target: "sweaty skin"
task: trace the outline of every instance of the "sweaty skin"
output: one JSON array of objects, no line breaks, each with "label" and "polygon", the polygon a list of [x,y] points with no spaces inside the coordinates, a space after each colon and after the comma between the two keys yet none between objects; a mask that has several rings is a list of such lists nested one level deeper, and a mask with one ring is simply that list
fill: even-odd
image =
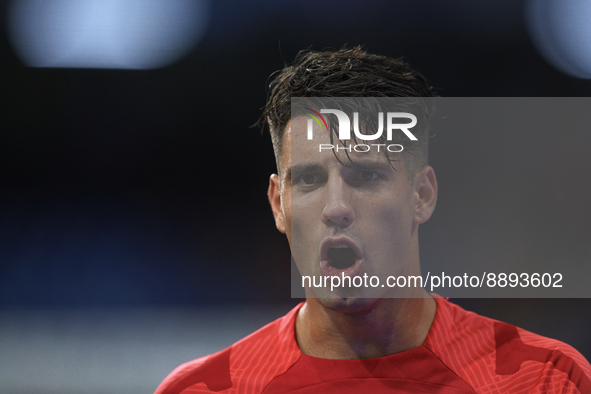
[{"label": "sweaty skin", "polygon": [[[420,275],[418,239],[418,225],[428,220],[434,209],[437,196],[437,185],[433,168],[426,166],[419,170],[410,184],[401,160],[392,168],[382,154],[361,154],[353,160],[365,162],[363,168],[346,167],[339,163],[332,152],[318,152],[318,143],[328,143],[330,137],[319,129],[315,131],[313,140],[305,139],[305,118],[297,118],[286,126],[280,163],[281,176],[271,175],[268,195],[278,229],[287,236],[295,260],[302,274],[319,274],[320,243],[328,237],[347,237],[359,247],[362,269],[370,275]],[[295,325],[297,343],[305,355],[328,359],[360,359],[380,357],[404,351],[421,345],[427,336],[435,315],[436,303],[422,288],[393,289],[379,287],[370,297],[357,297],[353,294],[329,293],[307,288],[307,303],[299,310]],[[396,291],[396,298],[391,298]]]}]

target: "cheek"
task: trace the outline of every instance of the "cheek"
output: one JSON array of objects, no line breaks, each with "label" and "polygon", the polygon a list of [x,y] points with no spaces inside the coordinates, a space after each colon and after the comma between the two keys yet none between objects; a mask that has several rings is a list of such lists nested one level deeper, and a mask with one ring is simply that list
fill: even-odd
[{"label": "cheek", "polygon": [[292,231],[294,234],[297,232],[304,235],[317,227],[321,224],[321,217],[322,207],[319,196],[312,194],[304,196],[299,195],[292,199],[290,195],[286,194],[285,208],[286,216],[288,215],[292,227]]},{"label": "cheek", "polygon": [[382,203],[379,208],[374,206],[371,220],[369,224],[373,230],[374,236],[382,242],[395,246],[407,244],[411,235],[412,229],[412,213],[407,204],[392,204],[392,200],[387,203]]},{"label": "cheek", "polygon": [[290,205],[289,220],[290,227],[288,234],[292,253],[298,265],[306,264],[304,262],[317,259],[319,251],[319,245],[323,237],[324,225],[321,220],[321,216],[318,211],[318,206],[309,204],[310,201],[299,201]]},{"label": "cheek", "polygon": [[293,206],[289,205],[289,211],[286,210],[286,216],[290,219],[288,219],[290,230],[290,235],[293,242],[296,242],[301,245],[305,241],[305,237],[311,235],[311,230],[314,224],[313,216],[310,211],[297,205]]}]

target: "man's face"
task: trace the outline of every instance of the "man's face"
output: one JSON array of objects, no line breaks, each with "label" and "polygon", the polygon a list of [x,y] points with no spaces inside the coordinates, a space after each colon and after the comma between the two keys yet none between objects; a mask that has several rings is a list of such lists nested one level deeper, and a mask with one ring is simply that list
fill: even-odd
[{"label": "man's face", "polygon": [[[307,297],[321,298],[323,303],[331,309],[359,309],[372,303],[374,299],[395,296],[412,296],[408,289],[382,287],[389,275],[420,275],[417,232],[418,224],[426,220],[421,208],[421,186],[424,173],[433,170],[427,167],[417,174],[419,185],[409,183],[400,153],[391,153],[389,157],[395,159],[394,168],[383,153],[374,149],[364,153],[350,152],[350,161],[343,149],[336,154],[343,164],[339,163],[332,150],[325,149],[319,152],[319,144],[330,144],[328,132],[315,128],[313,141],[306,138],[307,117],[297,117],[287,125],[284,137],[280,179],[272,178],[269,195],[279,230],[285,232],[289,241],[293,257],[302,275],[309,276],[377,276],[380,281],[380,286],[342,287],[331,290],[330,286],[306,288]],[[271,191],[279,188],[279,196]]]}]

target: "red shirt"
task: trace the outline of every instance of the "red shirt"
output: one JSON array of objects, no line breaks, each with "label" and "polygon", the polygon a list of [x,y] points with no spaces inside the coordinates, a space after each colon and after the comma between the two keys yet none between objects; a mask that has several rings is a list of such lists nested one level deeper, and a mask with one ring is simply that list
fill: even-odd
[{"label": "red shirt", "polygon": [[435,319],[424,344],[410,350],[384,357],[360,360],[331,360],[312,357],[303,354],[296,343],[294,331],[296,314],[303,304],[297,306],[286,315],[274,321],[224,350],[186,363],[178,367],[161,383],[155,394],[231,393],[355,393],[488,393],[492,394],[519,393],[591,393],[591,367],[587,360],[573,348],[559,341],[539,336],[514,326],[469,312],[441,298],[436,298],[437,308]]}]

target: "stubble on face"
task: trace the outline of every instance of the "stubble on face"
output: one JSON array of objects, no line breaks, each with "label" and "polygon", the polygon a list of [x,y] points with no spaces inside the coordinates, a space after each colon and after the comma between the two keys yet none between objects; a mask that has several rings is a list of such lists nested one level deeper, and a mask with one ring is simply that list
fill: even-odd
[{"label": "stubble on face", "polygon": [[328,309],[353,311],[370,308],[383,297],[403,297],[401,290],[382,286],[389,275],[420,275],[418,264],[418,246],[415,247],[416,229],[413,223],[413,189],[405,173],[402,160],[398,160],[395,170],[383,154],[365,153],[351,154],[352,161],[341,151],[339,157],[342,163],[359,163],[358,167],[342,165],[331,151],[318,152],[318,143],[328,143],[328,135],[317,130],[314,140],[306,140],[296,132],[304,126],[296,119],[292,128],[292,121],[287,125],[283,143],[283,154],[280,160],[281,175],[280,180],[281,204],[286,226],[285,230],[294,258],[302,275],[320,275],[320,251],[323,240],[332,237],[344,237],[357,244],[362,252],[360,258],[364,273],[379,277],[381,285],[375,288],[351,289],[339,288],[332,292],[326,289],[307,288],[307,298],[318,298]]}]

